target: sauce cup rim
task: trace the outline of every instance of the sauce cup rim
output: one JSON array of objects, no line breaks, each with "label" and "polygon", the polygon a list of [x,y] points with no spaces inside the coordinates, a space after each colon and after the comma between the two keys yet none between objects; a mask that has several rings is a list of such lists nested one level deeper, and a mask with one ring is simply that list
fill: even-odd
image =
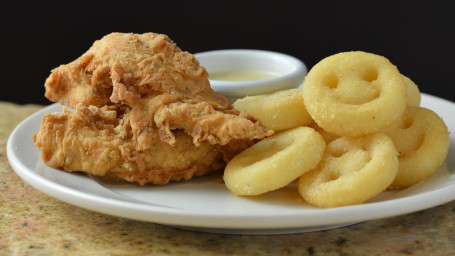
[{"label": "sauce cup rim", "polygon": [[[224,49],[220,50],[215,50],[197,53],[195,55],[201,65],[209,71],[211,67],[206,66],[204,61],[208,58],[212,58],[211,61],[217,60],[217,57],[221,61],[227,58],[240,58],[244,63],[250,60],[254,62],[253,58],[261,58],[265,61],[277,62],[279,64],[284,64],[288,66],[289,70],[283,72],[275,77],[257,80],[243,81],[231,81],[215,80],[209,79],[212,88],[217,92],[229,97],[239,97],[258,94],[267,93],[283,89],[288,89],[298,87],[303,81],[307,73],[307,67],[301,60],[293,56],[278,52],[264,50],[250,49]],[[236,70],[232,68],[228,68],[228,70],[221,70],[215,72],[232,71],[245,71],[240,68]],[[267,70],[262,69],[263,72],[275,74],[280,73],[275,70]],[[259,71],[255,70],[251,69],[251,71]]]}]

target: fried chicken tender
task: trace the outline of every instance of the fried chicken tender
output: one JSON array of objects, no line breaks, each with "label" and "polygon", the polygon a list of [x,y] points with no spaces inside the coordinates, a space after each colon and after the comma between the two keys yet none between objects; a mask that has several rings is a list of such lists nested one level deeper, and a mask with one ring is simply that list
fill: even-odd
[{"label": "fried chicken tender", "polygon": [[[182,129],[193,137],[193,143],[197,145],[202,141],[206,140],[213,144],[219,144],[224,145],[228,143],[233,139],[251,139],[262,138],[269,132],[266,128],[259,126],[250,120],[246,114],[233,109],[222,112],[217,110],[207,102],[189,101],[191,102],[175,102],[171,104],[161,106],[157,111],[154,117],[155,122],[159,129],[159,133],[162,140],[167,142],[172,145],[176,140],[171,130],[176,129]],[[188,118],[188,122],[182,122],[182,117]]]},{"label": "fried chicken tender", "polygon": [[160,184],[186,179],[222,169],[231,158],[264,137],[269,136],[274,132],[265,128],[253,117],[242,111],[235,110],[224,96],[214,92],[210,86],[207,72],[190,53],[181,51],[166,35],[152,33],[140,34],[112,33],[95,42],[89,50],[76,60],[53,70],[45,83],[45,96],[52,101],[58,102],[75,110],[44,115],[39,133],[34,135],[34,142],[42,150],[42,158],[49,166],[71,172],[80,171],[99,176],[107,176],[143,184],[147,183]]},{"label": "fried chicken tender", "polygon": [[210,102],[204,101],[199,97],[189,98],[176,95],[163,94],[146,99],[135,105],[131,112],[131,122],[133,133],[137,139],[138,144],[138,148],[144,150],[149,148],[152,143],[150,139],[157,132],[162,140],[174,146],[176,139],[171,130],[182,129],[193,138],[193,143],[196,145],[203,141],[208,141],[213,144],[225,145],[234,139],[260,139],[273,133],[264,127],[255,119],[244,112],[231,108],[224,108],[219,105]]},{"label": "fried chicken tender", "polygon": [[66,171],[81,171],[97,176],[106,176],[131,181],[135,181],[141,184],[149,183],[161,184],[202,175],[215,170],[220,170],[225,166],[224,151],[221,145],[202,142],[197,146],[193,145],[191,136],[181,131],[175,131],[176,143],[172,146],[160,140],[157,133],[153,138],[153,146],[148,150],[141,151],[136,149],[129,121],[130,111],[113,106],[102,107],[78,105],[74,112],[64,110],[62,113],[49,113],[44,116],[40,130],[34,137],[35,144],[42,150],[42,157],[49,166],[56,168],[62,168]]},{"label": "fried chicken tender", "polygon": [[45,96],[52,101],[61,103],[74,108],[78,104],[99,106],[110,105],[114,103],[122,103],[132,106],[140,99],[152,94],[169,93],[167,94],[180,93],[193,97],[197,95],[202,96],[204,100],[216,103],[224,107],[228,107],[228,100],[211,89],[207,71],[201,66],[193,55],[180,49],[167,35],[153,33],[135,34],[129,33],[111,33],[96,41],[88,51],[71,63],[57,67],[51,71],[51,75],[45,81]]}]

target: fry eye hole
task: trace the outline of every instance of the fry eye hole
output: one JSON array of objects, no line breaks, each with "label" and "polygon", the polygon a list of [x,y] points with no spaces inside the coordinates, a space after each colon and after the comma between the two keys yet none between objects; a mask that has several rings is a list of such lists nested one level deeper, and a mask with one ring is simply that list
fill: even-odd
[{"label": "fry eye hole", "polygon": [[328,88],[333,89],[337,88],[339,83],[339,79],[338,78],[335,74],[332,73],[323,78],[323,82]]},{"label": "fry eye hole", "polygon": [[378,79],[378,72],[376,68],[370,67],[368,68],[367,68],[363,74],[362,78],[363,80],[368,82],[372,82]]},{"label": "fry eye hole", "polygon": [[336,149],[331,152],[331,156],[335,158],[337,158],[341,157],[347,153],[348,151],[348,150],[343,148],[339,148],[337,149]]},{"label": "fry eye hole", "polygon": [[329,182],[334,181],[340,178],[340,173],[333,171],[329,173],[326,178],[326,182]]},{"label": "fry eye hole", "polygon": [[402,129],[406,129],[410,128],[413,124],[414,122],[413,118],[409,117],[408,117],[404,118],[404,119],[402,123]]}]

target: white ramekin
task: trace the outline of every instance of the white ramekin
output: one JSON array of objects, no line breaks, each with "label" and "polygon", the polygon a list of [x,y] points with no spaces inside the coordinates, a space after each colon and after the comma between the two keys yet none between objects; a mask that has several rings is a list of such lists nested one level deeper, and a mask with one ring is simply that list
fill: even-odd
[{"label": "white ramekin", "polygon": [[302,61],[292,56],[276,52],[260,50],[238,49],[230,49],[228,50],[218,50],[198,53],[194,54],[198,60],[201,66],[205,67],[209,74],[218,72],[245,71],[260,72],[274,75],[273,78],[249,81],[232,81],[210,80],[211,85],[214,90],[230,99],[231,102],[238,98],[251,95],[270,93],[279,90],[295,88],[302,84],[307,73],[307,68]]}]

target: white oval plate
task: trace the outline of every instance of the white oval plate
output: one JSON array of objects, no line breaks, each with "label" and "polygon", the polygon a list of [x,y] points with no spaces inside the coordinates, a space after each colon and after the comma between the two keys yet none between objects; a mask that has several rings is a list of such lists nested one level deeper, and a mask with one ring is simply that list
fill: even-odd
[{"label": "white oval plate", "polygon": [[455,129],[455,103],[429,95],[422,94],[422,105],[441,115],[451,131],[449,154],[445,163],[429,178],[423,182],[406,189],[395,191],[387,191],[363,204],[329,209],[319,209],[301,202],[295,184],[280,190],[256,197],[238,197],[230,193],[223,184],[218,183],[219,176],[210,176],[196,178],[189,181],[172,183],[164,186],[145,185],[139,186],[134,184],[105,182],[89,175],[65,172],[48,167],[41,159],[40,152],[32,142],[32,134],[38,132],[42,116],[47,112],[61,111],[61,105],[53,104],[32,115],[17,126],[10,136],[7,146],[8,158],[15,171],[23,180],[39,190],[55,198],[80,207],[107,214],[136,220],[152,222],[187,229],[209,232],[237,234],[284,234],[304,232],[333,228],[369,220],[394,216],[422,210],[446,203],[455,199],[455,156],[453,147],[455,140],[453,133]]}]

